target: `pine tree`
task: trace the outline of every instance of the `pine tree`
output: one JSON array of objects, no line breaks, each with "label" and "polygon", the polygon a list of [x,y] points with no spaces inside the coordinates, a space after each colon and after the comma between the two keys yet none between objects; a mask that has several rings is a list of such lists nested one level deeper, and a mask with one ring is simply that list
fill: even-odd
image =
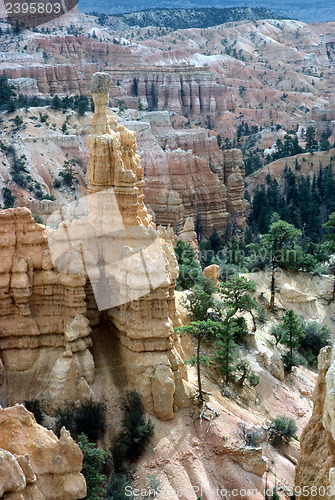
[{"label": "pine tree", "polygon": [[200,264],[197,259],[195,251],[189,243],[178,239],[175,249],[175,253],[178,261],[179,267],[179,275],[177,279],[177,286],[179,290],[188,289],[192,288],[202,276],[202,272]]},{"label": "pine tree", "polygon": [[[15,87],[12,85],[8,83],[8,79],[5,75],[1,75],[0,78],[0,108],[3,106],[7,106],[9,102],[12,102],[12,98],[16,95],[14,91]],[[15,111],[15,107],[14,105],[14,109]]]},{"label": "pine tree", "polygon": [[327,134],[325,131],[323,131],[321,137],[320,143],[320,147],[321,151],[326,151],[330,149],[330,145]]},{"label": "pine tree", "polygon": [[318,143],[316,139],[316,133],[314,128],[310,125],[307,129],[305,134],[306,146],[306,150],[307,152],[316,151],[318,148]]},{"label": "pine tree", "polygon": [[[256,301],[250,296],[249,292],[252,292],[256,290],[256,283],[240,275],[233,275],[229,280],[220,284],[219,293],[224,309],[228,309],[228,313],[231,317],[235,316],[237,312],[249,312],[252,318],[254,326],[254,330],[256,330],[256,323],[253,311],[256,309],[257,305]],[[236,324],[238,333],[244,332],[245,328],[245,320],[242,318],[234,319]]]},{"label": "pine tree", "polygon": [[331,214],[330,215],[328,221],[324,224],[322,226],[326,231],[326,233],[324,237],[324,241],[331,241],[332,245],[332,248],[335,249],[335,212]]},{"label": "pine tree", "polygon": [[215,253],[219,252],[220,249],[222,249],[223,244],[217,231],[215,227],[208,239],[208,241],[210,245],[210,249],[212,249]]},{"label": "pine tree", "polygon": [[260,189],[257,185],[254,195],[251,210],[250,219],[252,223],[258,231],[263,235],[268,229],[270,221],[270,209],[266,194],[265,186],[263,184]]},{"label": "pine tree", "polygon": [[190,360],[193,365],[193,362],[196,366],[197,371],[198,393],[198,397],[199,405],[202,405],[205,401],[205,400],[202,388],[201,369],[201,364],[208,364],[208,360],[207,356],[201,356],[201,349],[202,341],[206,338],[212,337],[218,333],[221,327],[221,322],[213,321],[209,319],[205,321],[196,321],[192,322],[188,325],[176,328],[177,331],[182,332],[187,332],[196,338],[197,344],[196,352],[196,356]]},{"label": "pine tree", "polygon": [[287,370],[291,371],[292,367],[296,364],[294,360],[293,351],[299,347],[300,341],[305,335],[302,325],[301,321],[291,308],[285,314],[283,318],[283,332],[281,338],[279,342],[285,345],[289,348],[289,355],[286,359]]},{"label": "pine tree", "polygon": [[106,459],[107,454],[104,450],[97,448],[95,444],[89,442],[88,438],[85,434],[81,434],[78,438],[78,444],[83,454],[83,464],[82,473],[85,477],[87,488],[87,495],[85,498],[92,500],[97,500],[103,497],[105,490],[103,486],[107,478],[102,472],[102,466]]},{"label": "pine tree", "polygon": [[62,102],[58,95],[56,94],[55,94],[51,102],[51,107],[55,109],[61,109],[62,107]]},{"label": "pine tree", "polygon": [[[326,233],[324,237],[324,241],[330,241],[332,245],[332,250],[334,250],[335,246],[335,212],[333,212],[329,217],[329,219],[327,223],[323,224],[323,226],[326,230]],[[335,300],[335,263],[331,262],[329,266],[330,271],[334,278],[332,295],[329,301],[329,303],[334,302]]]},{"label": "pine tree", "polygon": [[234,339],[237,329],[236,322],[232,319],[231,314],[227,314],[223,321],[220,322],[220,326],[217,332],[217,337],[216,344],[217,348],[215,352],[216,356],[215,361],[220,372],[224,377],[225,383],[228,384],[232,373],[234,372],[235,368],[234,364],[237,360],[236,347],[237,347]]},{"label": "pine tree", "polygon": [[274,309],[275,294],[277,290],[276,279],[276,273],[279,267],[297,268],[298,264],[298,251],[302,249],[296,242],[301,235],[301,231],[293,226],[293,225],[279,219],[279,215],[275,212],[272,217],[272,223],[268,233],[262,236],[261,241],[262,245],[269,253],[270,265],[272,270],[270,287],[271,295],[269,307],[271,311]]}]

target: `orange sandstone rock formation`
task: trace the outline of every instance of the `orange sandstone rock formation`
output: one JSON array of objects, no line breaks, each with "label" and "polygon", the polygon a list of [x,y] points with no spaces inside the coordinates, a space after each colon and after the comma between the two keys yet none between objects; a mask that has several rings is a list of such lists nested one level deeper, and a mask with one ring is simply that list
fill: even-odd
[{"label": "orange sandstone rock formation", "polygon": [[[81,332],[82,342],[78,347],[73,340],[67,348],[66,332],[75,329],[74,321],[78,324],[85,322],[83,315],[86,311],[85,296],[85,277],[78,274],[67,274],[55,271],[52,265],[44,226],[36,223],[28,209],[22,208],[0,210],[0,350],[4,373],[4,382],[0,390],[1,397],[8,405],[32,397],[43,397],[53,387],[52,378],[56,365],[62,362],[72,365],[72,377],[67,376],[62,370],[62,384],[59,384],[59,397],[49,403],[54,409],[59,400],[64,401],[64,397],[71,395],[77,399],[80,392],[86,397],[90,395],[88,384],[91,374],[84,380],[85,376],[88,372],[87,365],[91,366],[93,361],[87,348],[91,345],[89,325]],[[83,385],[87,388],[83,392],[78,388]],[[63,354],[67,349],[68,357],[64,359]]]},{"label": "orange sandstone rock formation", "polygon": [[78,500],[86,497],[86,485],[84,477],[80,472],[82,468],[82,452],[66,430],[62,429],[60,439],[55,436],[53,432],[37,424],[34,417],[24,406],[17,405],[6,409],[0,408],[0,498],[6,500]]},{"label": "orange sandstone rock formation", "polygon": [[[309,422],[305,428],[300,438],[300,456],[296,471],[295,485],[305,489],[304,497],[309,500],[313,498],[320,500],[323,498],[331,499],[335,498],[335,443],[334,394],[334,375],[335,365],[331,346],[327,346],[321,350],[318,359],[318,369],[319,373],[313,396],[314,404],[313,414]],[[311,487],[316,487],[315,492]]]},{"label": "orange sandstone rock formation", "polygon": [[[120,341],[120,349],[129,386],[137,389],[141,393],[146,409],[162,419],[172,418],[174,409],[187,406],[189,402],[186,387],[186,372],[182,358],[182,349],[172,327],[179,325],[179,318],[176,311],[174,294],[175,282],[178,275],[178,268],[171,241],[167,231],[157,231],[143,201],[143,173],[136,150],[136,134],[117,124],[114,116],[107,117],[108,92],[110,83],[110,76],[101,72],[93,75],[92,84],[95,112],[92,122],[92,129],[88,139],[90,157],[87,173],[91,195],[113,188],[122,220],[126,230],[125,235],[119,234],[117,242],[109,238],[115,248],[123,248],[123,254],[133,255],[155,240],[161,248],[165,277],[164,281],[155,287],[150,286],[150,293],[143,293],[141,297],[132,300],[134,290],[142,287],[146,280],[140,270],[134,271],[135,256],[130,267],[123,271],[123,276],[113,275],[116,293],[122,297],[129,294],[130,299],[108,311],[108,316]],[[146,260],[153,273],[157,256],[156,251]],[[129,286],[128,293],[124,290]]]}]

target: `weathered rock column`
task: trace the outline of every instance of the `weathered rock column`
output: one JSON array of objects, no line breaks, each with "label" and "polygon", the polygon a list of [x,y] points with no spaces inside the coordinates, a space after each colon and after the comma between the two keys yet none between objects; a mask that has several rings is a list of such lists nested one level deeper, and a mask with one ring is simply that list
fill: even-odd
[{"label": "weathered rock column", "polygon": [[[107,115],[108,94],[110,86],[110,76],[104,73],[96,73],[92,79],[92,90],[95,107],[91,132],[88,138],[89,156],[87,178],[89,182],[89,192],[93,195],[103,191],[111,190],[111,197],[115,196],[125,231],[114,234],[108,231],[103,237],[101,254],[106,264],[106,276],[113,281],[113,290],[119,294],[121,304],[108,310],[108,317],[116,328],[121,344],[121,354],[126,371],[125,375],[129,387],[138,390],[141,395],[146,410],[162,419],[172,419],[174,410],[189,405],[189,399],[185,384],[186,372],[182,358],[182,350],[173,329],[178,323],[174,297],[175,281],[178,275],[178,267],[171,240],[164,237],[163,231],[157,230],[145,206],[143,193],[144,181],[139,157],[136,153],[136,133],[128,130],[117,123],[115,115]],[[161,270],[163,264],[164,276],[160,281],[156,276]],[[89,217],[94,219],[94,195],[90,206],[93,210]],[[113,258],[113,265],[109,265],[107,260]],[[106,211],[106,223],[109,216]]]}]

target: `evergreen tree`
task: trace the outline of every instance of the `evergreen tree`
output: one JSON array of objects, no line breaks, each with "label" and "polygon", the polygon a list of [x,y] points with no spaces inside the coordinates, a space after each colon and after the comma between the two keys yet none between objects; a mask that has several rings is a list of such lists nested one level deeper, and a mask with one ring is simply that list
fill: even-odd
[{"label": "evergreen tree", "polygon": [[228,313],[224,319],[219,322],[220,326],[217,332],[216,348],[215,355],[216,353],[215,360],[216,364],[220,372],[224,377],[225,383],[228,384],[230,379],[231,374],[235,371],[235,363],[237,360],[236,347],[237,347],[234,339],[237,332],[237,327],[236,323],[232,318],[232,313]]},{"label": "evergreen tree", "polygon": [[2,190],[3,197],[4,203],[4,209],[11,208],[14,206],[15,201],[15,197],[13,194],[11,189],[7,186],[5,186]]},{"label": "evergreen tree", "polygon": [[217,290],[216,286],[212,280],[208,278],[202,276],[197,283],[191,290],[187,295],[185,299],[185,306],[188,311],[188,316],[191,321],[204,321],[208,319],[211,315],[210,310],[214,310],[216,306],[216,302],[213,297],[213,293]]},{"label": "evergreen tree", "polygon": [[270,500],[280,500],[280,497],[278,493],[277,492],[276,488],[274,488],[272,494],[270,498]]},{"label": "evergreen tree", "polygon": [[61,109],[62,107],[62,102],[58,95],[56,94],[55,94],[51,102],[51,107],[55,109]]},{"label": "evergreen tree", "polygon": [[314,128],[310,125],[307,129],[305,133],[306,146],[306,150],[307,152],[316,151],[318,148],[318,143],[316,139],[316,133]]},{"label": "evergreen tree", "polygon": [[329,217],[328,221],[324,224],[321,226],[326,230],[326,234],[324,236],[324,241],[330,241],[332,244],[332,249],[335,249],[335,212],[333,212]]},{"label": "evergreen tree", "polygon": [[327,134],[325,131],[323,131],[321,137],[320,143],[320,147],[321,151],[326,151],[330,149],[330,145]]},{"label": "evergreen tree", "polygon": [[249,292],[252,292],[256,290],[256,283],[243,276],[237,275],[233,275],[228,281],[220,283],[219,290],[220,298],[225,308],[228,308],[234,315],[238,312],[250,312],[256,308],[256,301],[250,296]]},{"label": "evergreen tree", "polygon": [[242,254],[240,250],[240,247],[239,240],[233,235],[229,242],[228,247],[228,262],[234,265],[238,266],[241,264],[242,260]]},{"label": "evergreen tree", "polygon": [[127,391],[121,407],[123,414],[121,432],[114,439],[111,451],[114,464],[114,473],[123,473],[127,468],[124,462],[132,462],[138,459],[140,455],[144,452],[146,446],[150,441],[154,433],[154,426],[150,419],[146,420],[144,414],[144,408],[139,395],[136,391]]},{"label": "evergreen tree", "polygon": [[181,290],[188,289],[195,285],[202,275],[202,272],[200,264],[197,259],[195,251],[190,243],[179,240],[178,241],[175,248],[175,253],[178,261],[179,267],[179,275],[177,279],[177,289]]},{"label": "evergreen tree", "polygon": [[81,472],[85,478],[87,489],[87,495],[85,498],[88,500],[98,500],[104,498],[105,491],[104,486],[107,478],[102,472],[102,467],[106,459],[107,454],[104,450],[97,448],[95,444],[90,443],[86,435],[82,433],[78,438],[78,444],[83,454],[83,467]]},{"label": "evergreen tree", "polygon": [[[14,89],[16,88],[13,85],[9,84],[8,79],[5,75],[1,75],[0,78],[0,109],[5,107],[8,106],[9,102],[13,102],[12,99],[15,95]],[[15,110],[15,106],[14,105],[14,109],[13,112]]]},{"label": "evergreen tree", "polygon": [[300,235],[301,237],[301,231],[290,224],[279,219],[278,214],[274,213],[272,219],[272,223],[268,233],[262,236],[261,241],[263,247],[268,251],[270,264],[272,270],[270,292],[271,290],[270,307],[271,312],[274,308],[275,294],[277,289],[276,282],[276,272],[279,267],[290,268],[298,268],[298,251],[302,249],[295,243]]},{"label": "evergreen tree", "polygon": [[[256,290],[256,283],[243,276],[237,275],[231,276],[229,280],[220,284],[219,291],[220,299],[221,299],[224,310],[228,310],[228,314],[232,317],[234,316],[239,312],[249,312],[252,318],[254,325],[254,330],[256,330],[256,324],[253,311],[256,309],[257,305],[256,301],[250,296],[249,292],[252,292]],[[246,329],[246,324],[244,318],[233,318],[237,327],[236,331],[243,334]]]},{"label": "evergreen tree", "polygon": [[216,228],[214,228],[211,234],[208,239],[210,249],[212,249],[215,253],[219,252],[220,249],[222,249],[223,245]]},{"label": "evergreen tree", "polygon": [[132,87],[132,93],[136,98],[138,95],[138,81],[136,77],[134,77]]},{"label": "evergreen tree", "polygon": [[87,97],[80,97],[77,102],[76,107],[76,109],[79,115],[82,116],[89,110],[89,101]]},{"label": "evergreen tree", "polygon": [[292,309],[285,312],[283,319],[283,332],[281,338],[279,342],[285,345],[289,348],[289,356],[285,357],[286,363],[286,367],[288,371],[292,371],[292,367],[296,365],[296,362],[293,354],[293,350],[297,349],[300,345],[300,341],[305,335],[300,318],[296,315]]},{"label": "evergreen tree", "polygon": [[259,189],[258,185],[254,194],[251,210],[250,219],[252,226],[262,234],[264,234],[268,229],[270,221],[271,214],[270,213],[270,209],[266,194],[265,186],[263,184]]},{"label": "evergreen tree", "polygon": [[195,364],[197,369],[198,397],[199,405],[202,405],[205,401],[205,400],[202,388],[201,371],[201,364],[204,363],[208,365],[208,357],[201,355],[201,349],[202,341],[206,338],[212,337],[220,332],[222,328],[222,322],[214,321],[209,319],[205,321],[196,321],[192,322],[188,325],[176,328],[177,331],[182,332],[187,332],[196,338],[197,343],[196,354],[196,358],[192,358],[191,362]]}]

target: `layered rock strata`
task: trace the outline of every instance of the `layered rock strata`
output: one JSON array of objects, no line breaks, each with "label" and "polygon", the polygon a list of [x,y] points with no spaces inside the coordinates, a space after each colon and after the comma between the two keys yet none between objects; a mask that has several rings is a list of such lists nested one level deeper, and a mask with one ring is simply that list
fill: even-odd
[{"label": "layered rock strata", "polygon": [[[129,385],[139,390],[148,411],[153,412],[161,419],[173,418],[173,409],[188,405],[188,399],[185,387],[186,371],[181,357],[182,352],[173,328],[179,324],[179,319],[176,311],[174,295],[175,281],[178,275],[178,268],[171,241],[167,236],[167,232],[157,230],[144,204],[143,186],[144,188],[143,171],[136,153],[136,134],[117,124],[115,117],[107,115],[109,75],[97,73],[93,78],[93,96],[96,110],[92,122],[92,127],[88,142],[90,158],[87,171],[90,192],[92,197],[99,193],[107,196],[111,190],[116,199],[118,208],[125,231],[119,231],[116,237],[105,234],[102,243],[102,254],[103,262],[100,266],[100,271],[104,266],[107,270],[106,276],[113,289],[113,293],[119,297],[119,306],[109,308],[108,316],[116,331],[121,344],[121,352]],[[124,262],[122,272],[116,261],[125,257],[130,260]],[[109,252],[113,247],[114,272],[111,266]],[[142,269],[140,264],[141,259],[146,263]],[[161,271],[161,279],[154,280]],[[94,219],[94,209],[91,213]]]},{"label": "layered rock strata", "polygon": [[[0,392],[7,405],[31,397],[43,397],[49,386],[50,379],[42,370],[52,374],[56,364],[64,361],[63,354],[67,352],[67,359],[72,359],[73,368],[71,377],[63,380],[59,388],[59,400],[50,403],[52,408],[60,402],[64,402],[64,393],[70,392],[77,397],[79,385],[90,383],[90,377],[85,381],[85,366],[91,356],[88,349],[91,343],[89,327],[81,334],[83,343],[79,346],[72,343],[72,350],[67,347],[66,332],[74,328],[73,321],[83,322],[86,309],[84,289],[86,278],[79,274],[69,274],[58,272],[53,268],[44,227],[36,222],[27,208],[0,210],[0,350],[4,373],[4,382]],[[90,393],[86,389],[86,397]]]},{"label": "layered rock strata", "polygon": [[[150,112],[143,117],[143,121],[148,123],[131,122],[129,126],[137,131],[141,157],[146,183],[144,190],[147,202],[155,213],[155,220],[157,224],[166,225],[171,224],[177,234],[181,231],[187,217],[191,217],[196,221],[202,237],[208,237],[215,227],[220,234],[226,233],[228,217],[227,200],[228,192],[223,180],[219,177],[224,168],[224,152],[219,149],[216,137],[209,137],[205,130],[173,130],[168,112]],[[243,180],[239,191],[243,191]]]}]

